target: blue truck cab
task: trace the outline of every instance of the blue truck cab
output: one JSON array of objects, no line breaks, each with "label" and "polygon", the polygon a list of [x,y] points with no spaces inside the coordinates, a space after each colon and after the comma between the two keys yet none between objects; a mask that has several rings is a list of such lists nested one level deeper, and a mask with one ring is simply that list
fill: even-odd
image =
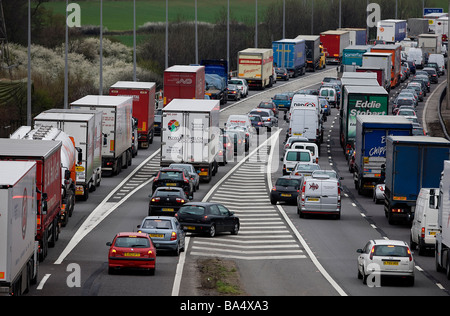
[{"label": "blue truck cab", "polygon": [[415,205],[421,188],[434,188],[439,187],[441,173],[444,167],[444,161],[450,159],[450,142],[444,138],[438,137],[416,136],[391,136],[387,137],[386,156],[385,187],[385,214],[390,224],[394,223],[398,220],[405,220],[409,222],[414,219]]}]

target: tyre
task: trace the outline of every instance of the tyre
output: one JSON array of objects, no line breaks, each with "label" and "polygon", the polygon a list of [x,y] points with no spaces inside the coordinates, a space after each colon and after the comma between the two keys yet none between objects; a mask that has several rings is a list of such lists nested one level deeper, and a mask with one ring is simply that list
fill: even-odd
[{"label": "tyre", "polygon": [[235,223],[235,224],[232,230],[231,229],[231,234],[233,235],[237,235],[239,231],[239,223]]},{"label": "tyre", "polygon": [[216,235],[216,229],[215,224],[212,224],[210,228],[208,236],[212,238],[213,237]]}]

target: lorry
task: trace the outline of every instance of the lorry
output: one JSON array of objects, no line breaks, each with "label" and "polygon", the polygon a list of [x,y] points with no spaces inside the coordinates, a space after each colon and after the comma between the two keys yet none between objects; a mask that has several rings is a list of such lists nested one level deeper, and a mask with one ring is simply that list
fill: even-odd
[{"label": "lorry", "polygon": [[417,36],[421,34],[428,33],[429,25],[428,19],[422,18],[409,18],[407,21],[407,37],[413,39],[417,38]]},{"label": "lorry", "polygon": [[188,99],[205,99],[205,66],[174,65],[164,70],[164,89],[163,106],[166,106],[173,98]]},{"label": "lorry", "polygon": [[[390,73],[391,83],[391,88],[397,87],[400,83],[401,61],[401,44],[379,44],[372,47],[371,52],[377,53],[391,53],[391,69]],[[389,73],[388,76],[389,78]]]},{"label": "lorry", "polygon": [[88,95],[69,104],[71,109],[98,110],[102,111],[102,150],[101,154],[102,164],[102,176],[105,172],[111,175],[119,174],[123,167],[125,169],[132,164],[132,105],[133,97],[94,95]]},{"label": "lorry", "polygon": [[264,89],[267,87],[271,87],[276,79],[274,79],[273,60],[273,49],[257,48],[248,48],[238,52],[238,78],[245,79],[251,89]]},{"label": "lorry", "polygon": [[336,30],[341,31],[348,31],[350,36],[350,41],[349,45],[366,45],[367,43],[367,29],[365,28],[339,28]]},{"label": "lorry", "polygon": [[36,183],[37,163],[33,161],[0,161],[0,274],[0,296],[5,296],[12,295],[19,296],[28,292],[30,285],[37,283],[38,271],[38,242],[36,241],[37,229],[37,210]]},{"label": "lorry", "polygon": [[382,80],[381,75],[376,75],[380,83],[380,86],[383,86],[389,93],[391,88],[391,82],[392,60],[392,53],[384,53],[367,52],[363,56],[362,68],[376,68],[383,69],[384,77]]},{"label": "lorry", "polygon": [[356,136],[356,120],[358,115],[388,115],[389,98],[389,94],[384,88],[377,85],[357,86],[345,85],[343,88],[342,104],[341,108],[342,118],[340,122],[340,142],[346,156],[350,149],[354,147],[354,143]]},{"label": "lorry", "polygon": [[162,111],[161,149],[160,166],[166,167],[173,163],[187,163],[192,164],[199,175],[202,181],[209,182],[217,171],[218,167],[217,157],[219,152],[220,118],[220,102],[217,100],[208,100],[174,99]]},{"label": "lorry", "polygon": [[73,138],[77,152],[76,167],[75,165],[76,175],[76,189],[75,193],[76,197],[86,201],[89,197],[89,193],[95,190],[100,185],[102,178],[102,122],[103,112],[99,110],[76,109],[52,109],[42,112],[34,118],[34,128],[41,126],[53,126],[63,131]]},{"label": "lorry", "polygon": [[132,115],[137,121],[137,131],[138,137],[137,139],[139,148],[148,148],[150,143],[152,145],[155,132],[154,128],[156,107],[155,103],[156,83],[152,82],[119,81],[110,86],[109,95],[116,96],[129,96],[133,97],[132,110]]},{"label": "lorry", "polygon": [[407,20],[386,19],[388,20],[381,20],[377,22],[377,41],[384,42],[385,44],[399,42],[405,39],[407,30]]},{"label": "lorry", "polygon": [[356,71],[356,68],[362,66],[363,62],[363,56],[366,52],[370,52],[372,45],[351,45],[346,47],[343,51],[343,55],[341,65],[339,69],[338,78],[344,72],[352,72]]},{"label": "lorry", "polygon": [[320,43],[320,35],[298,35],[295,39],[305,40],[306,67],[308,69],[314,72],[318,69],[323,69],[325,66],[325,58],[322,45]]},{"label": "lorry", "polygon": [[31,141],[23,139],[16,139],[0,138],[0,161],[21,161],[36,162],[36,184],[35,186],[37,203],[36,224],[37,230],[36,239],[39,243],[39,261],[43,261],[47,255],[49,247],[54,247],[59,237],[60,227],[59,217],[61,210],[61,149],[62,143],[59,141],[39,140]]},{"label": "lorry", "polygon": [[340,64],[342,57],[344,48],[350,45],[350,33],[347,31],[330,30],[320,33],[320,41],[324,48],[326,59],[326,64]]},{"label": "lorry", "polygon": [[418,37],[418,48],[421,48],[427,59],[429,58],[427,58],[429,54],[441,54],[442,44],[442,36],[438,34],[420,34]]},{"label": "lorry", "polygon": [[434,188],[439,187],[440,176],[443,169],[445,160],[449,160],[450,150],[450,141],[440,137],[418,136],[390,136],[387,138],[386,151],[385,182],[385,195],[384,210],[389,223],[392,224],[399,220],[410,222],[414,219],[415,206],[417,198],[421,188]]},{"label": "lorry", "polygon": [[438,211],[438,227],[439,231],[436,235],[435,256],[435,264],[437,272],[445,272],[448,280],[450,277],[450,220],[449,222],[450,214],[450,161],[444,161],[442,173],[440,177]]},{"label": "lorry", "polygon": [[355,155],[354,176],[353,176],[355,187],[359,194],[365,194],[369,189],[371,193],[375,185],[384,181],[382,166],[386,164],[386,140],[388,136],[412,136],[412,122],[402,116],[397,116],[389,115],[385,116],[359,115],[357,117],[355,147]]},{"label": "lorry", "polygon": [[272,42],[273,56],[273,62],[275,67],[286,68],[289,74],[289,76],[294,78],[300,75],[305,74],[306,70],[306,58],[307,54],[306,49],[306,41],[303,39],[297,39],[284,39]]},{"label": "lorry", "polygon": [[61,183],[62,195],[60,221],[62,226],[66,226],[70,217],[71,217],[75,206],[76,176],[76,172],[77,152],[73,138],[71,137],[61,130],[50,126],[40,126],[32,130],[31,126],[21,126],[9,137],[13,139],[46,140],[61,141],[62,145],[61,150],[61,171],[62,179]]},{"label": "lorry", "polygon": [[[441,41],[443,42],[447,42],[448,40],[448,16],[444,16],[446,17],[441,17],[437,19],[436,24],[435,34],[441,35]],[[422,32],[425,33],[427,32]]]},{"label": "lorry", "polygon": [[221,104],[226,104],[228,99],[228,64],[227,60],[221,59],[204,59],[206,60],[201,60],[200,64],[205,66],[206,93],[211,99],[216,99],[220,100]]},{"label": "lorry", "polygon": [[382,86],[383,87],[389,92],[390,92],[390,85],[385,76],[385,69],[380,68],[362,67],[358,67],[356,70],[357,73],[375,73],[377,77],[376,78],[378,85]]}]

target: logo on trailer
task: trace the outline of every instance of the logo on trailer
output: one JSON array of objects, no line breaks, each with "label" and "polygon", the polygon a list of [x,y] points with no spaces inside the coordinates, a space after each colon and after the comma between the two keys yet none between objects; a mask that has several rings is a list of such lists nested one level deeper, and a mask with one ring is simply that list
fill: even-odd
[{"label": "logo on trailer", "polygon": [[168,127],[169,131],[172,132],[176,132],[180,127],[180,123],[175,119],[170,121],[169,120]]}]

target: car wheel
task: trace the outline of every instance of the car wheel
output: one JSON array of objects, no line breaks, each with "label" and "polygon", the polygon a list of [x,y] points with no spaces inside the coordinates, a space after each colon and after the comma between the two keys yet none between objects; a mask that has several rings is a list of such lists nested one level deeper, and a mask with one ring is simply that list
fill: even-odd
[{"label": "car wheel", "polygon": [[178,241],[177,246],[173,253],[175,257],[176,256],[179,256],[180,254],[181,249],[180,248],[180,244]]},{"label": "car wheel", "polygon": [[209,237],[214,237],[216,234],[216,229],[215,224],[212,224],[209,231]]},{"label": "car wheel", "polygon": [[237,235],[239,231],[239,223],[235,223],[235,224],[232,230],[231,229],[231,234],[233,235]]}]

